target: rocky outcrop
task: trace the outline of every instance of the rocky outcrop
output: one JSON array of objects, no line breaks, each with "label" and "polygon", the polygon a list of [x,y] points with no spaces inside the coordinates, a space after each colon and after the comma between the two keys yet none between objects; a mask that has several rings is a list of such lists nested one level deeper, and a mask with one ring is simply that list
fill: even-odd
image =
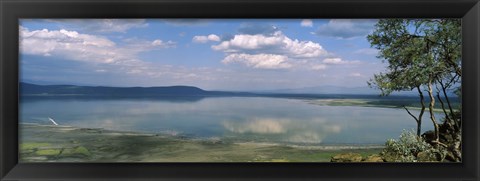
[{"label": "rocky outcrop", "polygon": [[[439,125],[439,142],[442,143],[438,146],[441,146],[446,149],[445,160],[450,161],[456,162],[460,162],[462,160],[461,149],[461,129],[456,126],[455,125],[448,122]],[[434,143],[435,138],[434,133],[433,131],[428,131],[423,134],[422,133],[422,138],[428,143],[432,145],[436,145],[436,143]]]},{"label": "rocky outcrop", "polygon": [[331,161],[332,162],[384,162],[383,158],[380,155],[376,154],[370,155],[366,157],[362,157],[362,155],[358,153],[341,153],[343,154],[339,154],[332,156]]},{"label": "rocky outcrop", "polygon": [[437,162],[442,160],[442,156],[438,153],[419,152],[416,157],[417,161],[422,162]]},{"label": "rocky outcrop", "polygon": [[362,162],[384,162],[384,159],[378,154],[372,154],[374,155],[370,155],[363,159]]},{"label": "rocky outcrop", "polygon": [[363,158],[360,154],[356,153],[344,153],[335,155],[331,158],[331,162],[360,162],[364,159]]}]

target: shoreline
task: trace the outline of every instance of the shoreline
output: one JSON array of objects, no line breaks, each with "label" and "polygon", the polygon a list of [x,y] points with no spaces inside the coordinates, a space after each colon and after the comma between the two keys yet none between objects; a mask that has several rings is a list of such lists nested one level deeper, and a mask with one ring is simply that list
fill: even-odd
[{"label": "shoreline", "polygon": [[[313,99],[305,100],[303,101],[309,104],[321,106],[337,106],[341,107],[343,106],[364,107],[378,108],[399,109],[405,109],[400,105],[399,105],[388,103],[382,103],[382,101],[380,101],[372,99],[353,99],[350,98],[346,99]],[[406,108],[413,110],[419,110],[422,108],[415,106],[406,106]],[[443,110],[440,108],[435,108],[434,107],[433,112],[438,113],[443,113]],[[458,110],[453,110],[456,111]]]},{"label": "shoreline", "polygon": [[380,152],[383,146],[329,146],[290,145],[255,142],[236,142],[213,139],[194,139],[181,136],[176,136],[165,134],[155,134],[136,132],[108,130],[97,128],[81,128],[70,126],[59,126],[22,123],[20,127],[20,162],[329,162],[332,156],[341,153],[352,152],[366,155]]}]

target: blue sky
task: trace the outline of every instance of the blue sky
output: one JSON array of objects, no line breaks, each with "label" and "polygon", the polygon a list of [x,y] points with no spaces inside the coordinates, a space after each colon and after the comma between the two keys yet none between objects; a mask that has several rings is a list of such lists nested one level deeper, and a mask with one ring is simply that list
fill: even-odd
[{"label": "blue sky", "polygon": [[376,56],[377,50],[371,48],[365,36],[372,31],[377,20],[284,19],[113,19],[22,19],[20,23],[20,47],[21,81],[43,84],[61,84],[119,86],[157,86],[188,85],[195,86],[208,90],[266,90],[323,86],[365,87],[367,81],[376,73],[383,71],[385,66]]}]

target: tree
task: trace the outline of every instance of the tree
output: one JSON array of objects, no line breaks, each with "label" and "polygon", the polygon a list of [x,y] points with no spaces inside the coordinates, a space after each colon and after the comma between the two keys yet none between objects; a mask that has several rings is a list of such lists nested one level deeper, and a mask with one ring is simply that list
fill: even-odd
[{"label": "tree", "polygon": [[[461,121],[458,113],[454,112],[448,93],[452,88],[459,92],[460,86],[458,85],[461,80],[461,23],[459,19],[384,19],[377,22],[374,32],[367,37],[372,46],[378,49],[379,53],[378,57],[389,63],[386,72],[377,74],[367,83],[372,87],[378,88],[382,91],[382,95],[386,96],[395,91],[413,90],[417,90],[421,107],[418,117],[412,113],[404,106],[405,110],[417,121],[417,136],[420,136],[421,132],[422,117],[426,108],[424,94],[424,90],[428,96],[428,110],[432,124],[434,125],[434,138],[433,143],[454,149],[459,150],[458,142],[453,146],[442,143],[439,138],[440,128],[434,113],[434,108],[437,99],[440,103],[445,116],[445,124],[451,125],[455,132],[454,135],[457,140],[461,140]],[[444,107],[446,102],[448,109]],[[434,90],[436,87],[436,98]]]},{"label": "tree", "polygon": [[425,45],[425,42],[417,38],[410,33],[409,26],[410,22],[405,20],[397,19],[388,19],[384,20],[380,20],[376,25],[376,30],[367,38],[373,46],[381,51],[380,52],[378,57],[389,62],[388,63],[387,72],[374,75],[374,78],[367,83],[372,87],[375,87],[381,90],[383,96],[387,96],[395,91],[403,91],[416,89],[420,99],[421,110],[418,116],[413,115],[406,106],[403,106],[406,111],[414,118],[417,123],[417,135],[420,136],[421,132],[422,119],[425,109],[424,96],[422,91],[422,87],[428,79],[428,75],[423,72],[425,67],[424,59],[428,58],[426,54],[424,54],[422,49]]}]

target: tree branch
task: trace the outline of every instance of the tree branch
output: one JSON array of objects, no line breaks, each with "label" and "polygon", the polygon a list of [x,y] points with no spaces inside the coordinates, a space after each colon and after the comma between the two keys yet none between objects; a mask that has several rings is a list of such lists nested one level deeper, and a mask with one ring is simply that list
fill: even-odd
[{"label": "tree branch", "polygon": [[416,116],[411,113],[405,105],[403,105],[403,107],[411,117],[413,117],[418,124],[419,120]]}]

